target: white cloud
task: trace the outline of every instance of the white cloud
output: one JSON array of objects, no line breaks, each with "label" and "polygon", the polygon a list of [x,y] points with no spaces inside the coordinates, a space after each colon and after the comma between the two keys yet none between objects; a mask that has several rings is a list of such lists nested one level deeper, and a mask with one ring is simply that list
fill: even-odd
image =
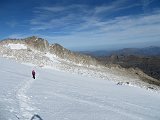
[{"label": "white cloud", "polygon": [[[108,14],[113,14],[118,11],[122,10],[126,10],[133,7],[142,5],[141,3],[129,4],[125,0],[121,1],[116,1],[109,5],[98,6],[91,9],[89,6],[78,5],[62,6],[56,6],[42,7],[36,8],[36,13],[34,18],[30,21],[32,26],[31,29],[38,32],[40,31],[44,31],[44,34],[41,32],[40,36],[53,41],[61,44],[67,47],[78,46],[106,45],[119,44],[124,44],[141,43],[139,44],[151,43],[151,41],[156,42],[160,39],[160,21],[159,23],[160,17],[160,10],[153,11],[146,14],[130,15],[114,17],[113,18],[107,17],[105,20],[103,17]],[[152,1],[149,2],[145,1],[148,6]],[[53,33],[53,35],[48,35],[47,32]],[[124,4],[128,4],[127,6]],[[65,35],[62,34],[65,33]]]},{"label": "white cloud", "polygon": [[148,7],[154,0],[141,0],[142,2],[142,8],[145,14],[148,10],[147,11]]},{"label": "white cloud", "polygon": [[48,7],[37,7],[37,9],[42,10],[44,10],[52,12],[58,12],[66,10],[65,9],[65,7],[60,6],[56,6],[50,7],[46,6]]},{"label": "white cloud", "polygon": [[[160,32],[159,34],[160,28],[160,21],[159,23],[160,17],[160,12],[156,12],[152,14],[154,15],[142,15],[134,16],[118,17],[113,20],[111,20],[103,22],[97,20],[91,19],[87,21],[89,22],[84,23],[82,27],[81,27],[72,33],[68,35],[62,36],[63,35],[57,36],[42,36],[47,39],[52,40],[61,44],[67,47],[76,47],[81,46],[85,47],[95,45],[100,46],[104,45],[109,46],[115,44],[147,44],[155,43],[153,44],[158,45],[159,44],[155,44],[158,40],[160,44]],[[82,31],[80,33],[79,30],[82,29],[86,29],[87,28],[91,28],[87,31],[80,30]],[[94,27],[96,28],[94,29],[90,29]]]},{"label": "white cloud", "polygon": [[16,27],[18,24],[15,20],[12,20],[5,23],[12,28]]},{"label": "white cloud", "polygon": [[18,33],[20,34],[16,33],[18,34],[12,34],[6,37],[6,38],[19,39],[25,38],[29,36],[33,36],[30,34],[24,34]]}]

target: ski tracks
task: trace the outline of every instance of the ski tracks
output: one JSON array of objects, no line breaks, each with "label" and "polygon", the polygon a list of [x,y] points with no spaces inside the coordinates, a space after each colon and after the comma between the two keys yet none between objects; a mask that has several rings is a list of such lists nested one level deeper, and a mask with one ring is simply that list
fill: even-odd
[{"label": "ski tracks", "polygon": [[28,80],[22,85],[18,91],[17,90],[16,96],[18,100],[20,109],[20,114],[19,118],[21,118],[23,120],[30,120],[30,118],[34,115],[32,114],[35,109],[36,109],[35,107],[31,105],[31,101],[29,96],[26,95],[27,91],[32,85],[35,80],[36,79],[32,79]]},{"label": "ski tracks", "polygon": [[124,109],[116,107],[116,105],[110,101],[110,102],[107,103],[109,104],[103,104],[95,102],[96,101],[81,99],[82,98],[77,98],[69,96],[59,93],[54,93],[55,96],[58,97],[69,100],[73,101],[77,101],[79,103],[87,104],[92,106],[99,107],[103,109],[111,111],[117,114],[118,114],[128,117],[130,119],[140,120],[142,119],[141,117],[137,115],[137,116],[131,113],[130,114],[128,110],[128,112]]}]

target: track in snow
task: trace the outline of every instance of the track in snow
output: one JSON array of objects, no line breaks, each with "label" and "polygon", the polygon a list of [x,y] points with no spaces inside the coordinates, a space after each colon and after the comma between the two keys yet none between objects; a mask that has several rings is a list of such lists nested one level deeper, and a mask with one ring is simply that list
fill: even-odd
[{"label": "track in snow", "polygon": [[30,99],[31,98],[26,95],[27,91],[32,85],[35,80],[36,79],[29,79],[31,80],[27,80],[24,84],[24,86],[23,84],[19,90],[18,90],[16,95],[18,99],[19,103],[21,117],[16,117],[19,118],[20,118],[24,120],[30,120],[30,119],[33,115],[32,113],[35,109],[35,107],[31,106],[30,102],[31,103]]}]

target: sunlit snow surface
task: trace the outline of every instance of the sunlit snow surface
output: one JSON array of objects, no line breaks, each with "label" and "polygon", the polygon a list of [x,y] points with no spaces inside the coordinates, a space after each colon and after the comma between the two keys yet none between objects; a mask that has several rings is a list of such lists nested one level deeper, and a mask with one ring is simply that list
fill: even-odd
[{"label": "sunlit snow surface", "polygon": [[48,52],[48,54],[47,52],[45,56],[49,58],[49,59],[54,62],[61,63],[58,61],[58,57]]},{"label": "sunlit snow surface", "polygon": [[12,49],[18,50],[23,49],[27,49],[27,46],[24,44],[18,44],[20,43],[14,44],[10,43],[7,45],[3,45],[6,47]]},{"label": "sunlit snow surface", "polygon": [[[43,120],[160,120],[160,93],[151,91],[137,87],[133,87],[125,85],[117,85],[113,82],[109,81],[75,74],[71,74],[68,72],[63,72],[52,69],[48,69],[40,68],[30,65],[29,66],[20,64],[0,57],[0,108],[0,120],[30,120],[34,114],[38,114]],[[35,80],[31,78],[31,70],[35,68],[36,74],[36,78]]]}]

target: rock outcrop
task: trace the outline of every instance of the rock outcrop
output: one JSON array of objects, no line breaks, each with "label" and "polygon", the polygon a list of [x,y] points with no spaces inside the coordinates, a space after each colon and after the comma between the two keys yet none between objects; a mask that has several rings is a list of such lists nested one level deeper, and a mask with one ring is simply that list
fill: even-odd
[{"label": "rock outcrop", "polygon": [[34,49],[38,50],[42,52],[44,52],[48,51],[49,45],[48,41],[41,38],[35,37],[37,36],[34,36],[26,38],[24,40],[27,45]]},{"label": "rock outcrop", "polygon": [[95,65],[99,64],[97,60],[94,58],[90,56],[84,55],[79,53],[73,52],[65,48],[58,44],[52,44],[50,47],[50,53],[54,54],[59,57],[63,59],[65,59],[74,63],[79,64],[92,65],[97,66]]}]

